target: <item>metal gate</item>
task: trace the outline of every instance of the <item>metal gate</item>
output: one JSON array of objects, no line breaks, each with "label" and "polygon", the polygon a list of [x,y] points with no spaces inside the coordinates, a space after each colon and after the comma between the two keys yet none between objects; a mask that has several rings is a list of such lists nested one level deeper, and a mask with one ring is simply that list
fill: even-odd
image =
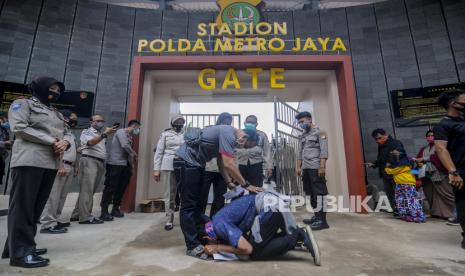
[{"label": "metal gate", "polygon": [[[195,127],[202,128],[202,129],[206,127],[215,125],[218,118],[219,114],[181,114],[184,118],[186,127]],[[240,128],[241,120],[240,114],[231,114],[233,118],[232,125],[232,126],[236,128]]]},{"label": "metal gate", "polygon": [[298,136],[301,132],[297,125],[295,117],[298,112],[299,111],[278,98],[274,96],[275,131],[272,145],[273,151],[273,157],[276,169],[276,188],[278,191],[287,195],[303,195],[302,182],[301,178],[296,176],[296,159],[299,148],[299,141]]}]

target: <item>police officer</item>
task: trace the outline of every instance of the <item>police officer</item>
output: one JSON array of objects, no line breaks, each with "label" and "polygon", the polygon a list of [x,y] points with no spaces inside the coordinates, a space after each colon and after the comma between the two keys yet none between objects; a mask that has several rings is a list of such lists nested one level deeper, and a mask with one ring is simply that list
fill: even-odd
[{"label": "police officer", "polygon": [[252,184],[258,187],[263,187],[263,168],[266,168],[267,178],[272,175],[273,165],[270,144],[267,135],[263,132],[257,129],[258,121],[256,115],[249,115],[245,120],[244,125],[245,129],[256,131],[258,138],[257,145],[251,148],[236,149],[236,157],[240,171],[244,178]]},{"label": "police officer", "polygon": [[115,126],[108,128],[104,128],[105,122],[103,116],[99,115],[92,116],[90,121],[91,125],[90,127],[82,131],[80,138],[81,147],[80,170],[80,176],[79,180],[80,190],[78,201],[71,217],[71,221],[75,221],[79,220],[79,224],[101,224],[103,221],[92,216],[93,201],[93,197],[95,193],[104,180],[105,172],[105,162],[107,155],[106,147],[105,145],[107,136],[115,133],[119,126]]},{"label": "police officer", "polygon": [[[65,151],[61,165],[54,182],[53,187],[41,218],[41,224],[42,222],[40,233],[51,234],[57,234],[66,233],[67,229],[70,225],[69,219],[67,220],[60,218],[66,199],[70,187],[72,183],[73,177],[77,176],[79,169],[76,160],[77,154],[74,134],[70,131],[71,140],[70,147]],[[77,114],[68,110],[62,110],[61,112],[69,128],[74,128],[77,124]]]},{"label": "police officer", "polygon": [[[316,210],[314,217],[310,219],[305,219],[303,222],[310,225],[313,230],[320,230],[330,228],[326,221],[325,202],[324,198],[328,193],[325,176],[326,172],[326,161],[328,157],[328,145],[326,135],[320,132],[319,128],[312,124],[312,116],[308,111],[298,113],[295,117],[300,127],[304,132],[299,136],[299,147],[296,169],[297,176],[302,176],[304,192],[310,196],[312,208],[320,207],[320,210]],[[320,199],[320,205],[317,204]]]},{"label": "police officer", "polygon": [[28,86],[32,94],[32,98],[15,100],[9,110],[9,117],[12,133],[17,137],[13,146],[11,162],[11,172],[12,186],[10,194],[8,222],[8,237],[2,257],[10,259],[10,265],[27,268],[47,266],[50,260],[38,256],[46,253],[46,249],[37,249],[34,239],[37,229],[37,225],[52,188],[57,171],[61,164],[62,156],[65,151],[72,144],[72,139],[66,126],[63,116],[54,108],[49,105],[56,100],[65,89],[63,84],[55,79],[48,77],[40,77],[32,81]]},{"label": "police officer", "polygon": [[177,185],[174,171],[173,162],[176,152],[180,146],[184,143],[184,139],[182,131],[186,120],[180,115],[174,115],[171,119],[171,128],[167,129],[163,131],[158,141],[154,157],[154,178],[156,182],[162,182],[164,189],[164,194],[166,218],[165,229],[168,231],[173,229],[175,203],[175,199],[177,190]]}]

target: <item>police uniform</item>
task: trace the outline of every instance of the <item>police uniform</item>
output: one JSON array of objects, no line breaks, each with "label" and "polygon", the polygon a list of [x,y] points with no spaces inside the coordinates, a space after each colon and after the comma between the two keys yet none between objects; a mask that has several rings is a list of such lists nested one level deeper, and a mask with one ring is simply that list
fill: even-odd
[{"label": "police uniform", "polygon": [[[318,170],[320,166],[320,159],[328,159],[328,144],[326,135],[320,132],[318,127],[313,126],[308,132],[305,132],[299,136],[299,143],[298,160],[301,160],[302,164],[302,176],[304,193],[311,197],[311,204],[313,208],[317,208],[317,196],[324,196],[328,194],[325,177],[320,177],[318,174]],[[315,214],[316,218],[326,221],[326,216],[324,211],[320,211]]]},{"label": "police uniform", "polygon": [[257,146],[251,148],[245,149],[247,148],[236,149],[235,156],[236,156],[236,160],[239,165],[239,169],[243,177],[253,185],[259,187],[263,187],[263,166],[268,170],[273,169],[273,163],[271,159],[271,150],[267,134],[261,131],[257,130],[256,131],[258,138]]},{"label": "police uniform", "polygon": [[[172,215],[174,212],[175,204],[175,200],[177,189],[176,178],[174,172],[173,162],[176,152],[184,142],[184,137],[182,132],[176,132],[174,129],[170,128],[162,132],[157,144],[156,150],[154,156],[154,171],[160,171],[160,181],[163,185],[164,189],[165,211],[168,218],[168,222],[172,222]],[[183,117],[173,117],[172,123],[176,120]]]},{"label": "police uniform", "polygon": [[81,152],[81,157],[79,162],[80,172],[79,182],[80,190],[78,200],[72,215],[72,221],[79,217],[79,222],[88,222],[93,220],[94,218],[92,214],[93,202],[93,196],[103,182],[105,174],[106,145],[106,138],[102,139],[97,145],[90,146],[86,143],[98,136],[101,136],[101,133],[93,127],[88,128],[83,130],[80,136]]},{"label": "police uniform", "polygon": [[[37,225],[52,188],[57,171],[61,165],[62,160],[54,154],[53,143],[62,138],[72,144],[72,138],[61,113],[55,109],[44,104],[35,97],[27,99],[19,99],[13,102],[9,110],[9,119],[12,133],[17,137],[12,149],[11,166],[12,187],[10,193],[10,200],[8,220],[8,237],[2,257],[9,257],[13,260],[22,258],[35,254],[36,246],[34,239],[37,229]],[[56,80],[51,79],[51,83]]]},{"label": "police uniform", "polygon": [[71,133],[72,141],[69,148],[65,151],[60,169],[64,170],[65,174],[64,176],[57,175],[54,182],[53,187],[41,218],[41,229],[44,230],[53,227],[57,226],[58,223],[68,223],[69,219],[60,218],[67,196],[68,192],[73,180],[75,171],[75,164],[77,156],[75,138],[74,134]]}]

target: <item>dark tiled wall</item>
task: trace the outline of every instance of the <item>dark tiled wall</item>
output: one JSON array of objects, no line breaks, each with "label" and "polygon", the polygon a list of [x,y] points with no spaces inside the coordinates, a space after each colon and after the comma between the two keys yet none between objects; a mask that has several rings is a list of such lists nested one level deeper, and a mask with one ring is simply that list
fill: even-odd
[{"label": "dark tiled wall", "polygon": [[79,0],[74,20],[74,24],[68,56],[65,78],[65,83],[68,90],[78,90],[95,92],[97,88],[97,82],[100,64],[101,50],[107,10],[107,6],[103,4],[86,0]]},{"label": "dark tiled wall", "polygon": [[76,7],[76,0],[44,0],[42,11],[37,30],[31,57],[29,69],[27,73],[27,82],[37,77],[45,75],[52,76],[63,82],[68,53],[70,39]]},{"label": "dark tiled wall", "polygon": [[[196,27],[198,23],[215,19],[215,13],[185,13],[170,11],[136,10],[131,8],[112,6],[88,0],[0,0],[0,56],[0,80],[24,83],[37,75],[48,74],[65,81],[68,90],[96,91],[95,111],[105,115],[111,122],[116,121],[124,122],[130,80],[131,60],[136,54],[138,39],[196,38]],[[287,22],[289,34],[284,38],[326,36],[343,38],[352,57],[365,156],[367,161],[376,157],[376,148],[370,136],[371,129],[383,127],[405,143],[410,154],[414,154],[423,143],[423,138],[426,127],[398,128],[393,126],[388,90],[416,87],[447,83],[465,80],[465,1],[453,0],[390,0],[379,4],[339,9],[317,11],[309,10],[290,12],[264,12],[264,18],[273,21]],[[368,180],[377,183],[375,171],[368,171]],[[287,44],[285,48],[290,49],[293,44]]]},{"label": "dark tiled wall", "polygon": [[446,20],[447,27],[450,40],[453,51],[453,56],[455,59],[456,68],[458,71],[459,79],[461,82],[465,82],[465,18],[464,14],[465,8],[465,1],[453,0],[442,0],[443,10],[444,16]]},{"label": "dark tiled wall", "polygon": [[32,47],[34,42],[39,15],[42,9],[42,1],[32,0],[14,1],[16,0],[5,0],[0,19],[0,80],[22,83],[25,82],[26,75],[28,70]]},{"label": "dark tiled wall", "polygon": [[102,51],[97,88],[95,108],[96,113],[103,114],[110,124],[114,122],[124,122],[125,120],[129,75],[133,42],[133,38],[135,18],[135,9],[126,8],[110,5],[108,8],[103,40]]},{"label": "dark tiled wall", "polygon": [[[377,156],[376,146],[371,136],[371,130],[378,128],[383,128],[392,134],[393,130],[393,125],[391,119],[386,83],[383,60],[380,46],[374,7],[370,5],[371,6],[352,8],[347,9],[348,28],[350,35],[350,40],[352,59],[354,71],[358,73],[354,74],[358,103],[359,116],[364,119],[360,121],[362,132],[362,138],[366,160],[375,160]],[[373,180],[377,179],[378,174],[378,170],[367,170],[368,177]]]}]

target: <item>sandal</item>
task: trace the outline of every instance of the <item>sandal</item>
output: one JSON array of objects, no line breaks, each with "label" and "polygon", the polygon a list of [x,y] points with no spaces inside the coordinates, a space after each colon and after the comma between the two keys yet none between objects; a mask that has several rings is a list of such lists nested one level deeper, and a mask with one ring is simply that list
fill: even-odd
[{"label": "sandal", "polygon": [[198,245],[197,247],[191,250],[187,250],[186,253],[186,255],[193,257],[198,258],[202,260],[206,260],[208,259],[208,255],[204,253],[204,248],[202,245]]}]

